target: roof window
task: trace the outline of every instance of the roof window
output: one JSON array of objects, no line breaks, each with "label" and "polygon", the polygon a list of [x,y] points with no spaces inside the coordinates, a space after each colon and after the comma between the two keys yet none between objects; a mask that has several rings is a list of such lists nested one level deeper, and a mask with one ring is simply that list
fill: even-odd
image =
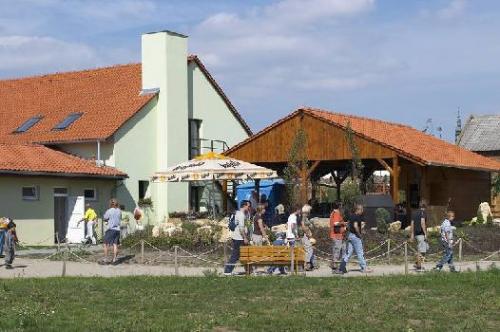
[{"label": "roof window", "polygon": [[44,117],[41,116],[34,116],[26,121],[13,132],[16,133],[23,133],[27,131],[36,124]]},{"label": "roof window", "polygon": [[82,116],[83,113],[73,113],[69,115],[65,118],[65,119],[54,127],[53,130],[64,130],[66,129],[73,123]]}]

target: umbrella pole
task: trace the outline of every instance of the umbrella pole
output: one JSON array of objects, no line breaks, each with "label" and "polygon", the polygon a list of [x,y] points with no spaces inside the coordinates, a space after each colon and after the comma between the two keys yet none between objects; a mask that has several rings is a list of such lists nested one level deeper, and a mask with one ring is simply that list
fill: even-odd
[{"label": "umbrella pole", "polygon": [[212,217],[214,221],[216,219],[215,202],[215,179],[212,179],[212,188],[211,192],[212,210]]}]

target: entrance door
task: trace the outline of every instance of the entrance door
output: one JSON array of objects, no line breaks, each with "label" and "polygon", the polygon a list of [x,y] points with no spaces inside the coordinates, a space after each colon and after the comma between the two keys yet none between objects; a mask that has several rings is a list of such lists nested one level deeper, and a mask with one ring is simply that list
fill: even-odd
[{"label": "entrance door", "polygon": [[61,242],[65,242],[67,231],[67,218],[68,214],[67,210],[68,204],[67,188],[54,188],[54,219],[55,239],[55,243]]},{"label": "entrance door", "polygon": [[67,219],[67,232],[66,237],[68,243],[82,243],[85,237],[85,223],[80,222],[84,216],[84,206],[85,200],[84,196],[80,196],[74,197],[72,196],[68,198],[68,211],[69,213]]}]

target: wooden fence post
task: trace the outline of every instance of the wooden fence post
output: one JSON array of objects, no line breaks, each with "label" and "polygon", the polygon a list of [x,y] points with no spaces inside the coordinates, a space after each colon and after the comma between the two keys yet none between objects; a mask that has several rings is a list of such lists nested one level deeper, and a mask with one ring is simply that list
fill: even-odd
[{"label": "wooden fence post", "polygon": [[463,240],[461,237],[459,240],[459,259],[460,263],[462,260],[462,256]]},{"label": "wooden fence post", "polygon": [[141,264],[144,264],[144,240],[141,240]]},{"label": "wooden fence post", "polygon": [[388,239],[387,242],[387,252],[388,264],[390,264],[390,239]]},{"label": "wooden fence post", "polygon": [[291,256],[290,273],[293,274],[294,272],[294,244],[290,246],[291,250]]},{"label": "wooden fence post", "polygon": [[177,276],[179,275],[178,266],[178,246],[176,246],[178,245],[174,246],[174,259],[175,275]]},{"label": "wooden fence post", "polygon": [[408,253],[407,242],[405,242],[404,245],[405,264],[405,276],[408,275]]}]

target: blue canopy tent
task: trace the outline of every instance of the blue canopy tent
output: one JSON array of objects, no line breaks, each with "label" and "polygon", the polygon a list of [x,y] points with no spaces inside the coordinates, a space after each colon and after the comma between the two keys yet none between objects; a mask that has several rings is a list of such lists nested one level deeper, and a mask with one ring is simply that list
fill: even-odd
[{"label": "blue canopy tent", "polygon": [[[275,211],[276,206],[284,203],[285,185],[283,179],[276,179],[274,180],[260,180],[259,188],[259,192],[260,196],[265,195],[267,199],[268,203],[268,207],[266,211],[265,218],[266,223],[270,224],[273,219]],[[252,193],[255,189],[255,181],[251,181],[238,185],[236,192],[237,194],[236,199],[239,207],[242,200],[250,200]]]}]

